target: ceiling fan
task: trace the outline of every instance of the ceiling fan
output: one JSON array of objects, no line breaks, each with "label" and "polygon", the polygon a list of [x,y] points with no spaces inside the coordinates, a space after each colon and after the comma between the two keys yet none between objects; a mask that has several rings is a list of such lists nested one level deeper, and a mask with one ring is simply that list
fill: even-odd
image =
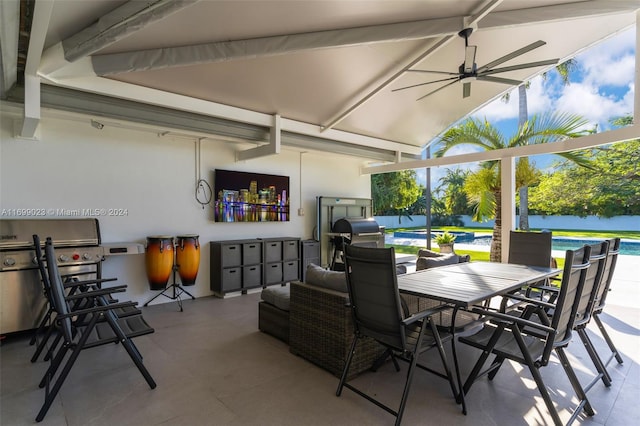
[{"label": "ceiling fan", "polygon": [[468,39],[474,29],[471,28],[465,28],[457,34],[465,40],[465,54],[464,63],[459,66],[458,72],[453,72],[426,70],[409,69],[408,72],[416,72],[447,75],[451,77],[394,89],[393,92],[412,88],[435,83],[449,82],[417,99],[420,100],[460,81],[463,82],[463,98],[469,97],[471,93],[471,81],[475,80],[506,84],[517,86],[523,83],[522,81],[494,76],[494,74],[528,68],[557,64],[560,59],[553,59],[497,68],[493,68],[501,64],[546,44],[546,42],[539,40],[482,66],[478,67],[475,61],[477,46],[469,46]]}]

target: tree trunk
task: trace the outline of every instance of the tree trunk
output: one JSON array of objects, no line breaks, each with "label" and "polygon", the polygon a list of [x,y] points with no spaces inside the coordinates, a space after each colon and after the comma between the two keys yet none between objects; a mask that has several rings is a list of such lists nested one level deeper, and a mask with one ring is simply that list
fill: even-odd
[{"label": "tree trunk", "polygon": [[[519,191],[520,198],[519,205],[520,216],[519,221],[519,229],[525,231],[529,231],[528,210],[528,186],[522,186]],[[524,83],[523,85],[518,86],[519,114],[518,122],[521,127],[528,119],[528,113],[526,87]]]},{"label": "tree trunk", "polygon": [[520,205],[519,229],[523,231],[529,231],[528,210],[528,186],[524,186],[519,189]]},{"label": "tree trunk", "polygon": [[501,218],[501,190],[495,191],[496,207],[496,211],[491,244],[490,249],[490,262],[501,262],[502,243],[501,238],[502,233]]}]

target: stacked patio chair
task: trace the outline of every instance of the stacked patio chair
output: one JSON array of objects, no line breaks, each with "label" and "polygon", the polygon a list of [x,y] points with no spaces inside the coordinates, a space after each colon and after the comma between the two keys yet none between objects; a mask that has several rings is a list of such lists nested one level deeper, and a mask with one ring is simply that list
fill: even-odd
[{"label": "stacked patio chair", "polygon": [[[336,393],[337,397],[341,395],[343,387],[348,388],[396,417],[396,425],[400,425],[416,366],[448,380],[453,396],[458,397],[452,374],[443,345],[443,341],[452,341],[452,334],[440,332],[431,316],[451,307],[442,306],[416,313],[406,318],[397,284],[394,249],[371,248],[348,245],[345,248],[345,266],[347,273],[347,280],[355,330],[352,345]],[[384,346],[393,354],[392,360],[400,359],[409,362],[409,367],[399,408],[395,410],[357,388],[347,381],[350,366],[359,341],[369,336]],[[419,355],[432,348],[438,349],[444,372],[434,370],[417,362]]]},{"label": "stacked patio chair", "polygon": [[[606,330],[599,316],[603,312],[605,305],[606,297],[609,291],[616,264],[620,246],[620,238],[615,238],[608,241],[608,249],[600,283],[593,293],[588,308],[589,310],[582,321],[577,321],[576,329],[589,355],[597,369],[601,374],[603,383],[609,387],[611,382],[611,377],[607,370],[608,364],[615,358],[618,363],[622,364],[623,360]],[[598,354],[587,332],[587,327],[592,317],[601,333],[611,352],[609,358],[604,363]],[[597,376],[593,382],[585,387],[587,390],[599,380]]]},{"label": "stacked patio chair", "polygon": [[[35,257],[38,267],[44,294],[48,303],[48,308],[46,313],[36,330],[29,344],[37,346],[31,359],[31,363],[35,363],[44,349],[49,346],[43,361],[48,361],[62,338],[62,334],[58,332],[55,322],[51,321],[54,313],[53,305],[49,302],[51,299],[51,287],[41,246],[41,241],[38,235],[33,235]],[[61,275],[67,296],[89,289],[99,289],[102,284],[108,282],[116,281],[116,278],[102,278],[98,277],[90,280],[78,280],[74,275]],[[119,318],[139,314],[142,312],[134,306],[128,306],[114,310]],[[110,287],[111,292],[104,295],[112,303],[116,303],[117,299],[112,298],[111,293],[116,292],[125,291],[127,286]],[[83,302],[82,298],[77,298],[72,305],[72,310],[79,309]],[[52,343],[49,340],[54,336]]]},{"label": "stacked patio chair", "polygon": [[[621,364],[622,359],[598,316],[602,312],[610,285],[619,251],[620,239],[616,238],[591,245],[590,267],[588,271],[581,299],[575,317],[574,329],[578,334],[598,373],[592,381],[583,388],[588,392],[601,378],[604,385],[610,387],[612,379],[606,368],[614,357]],[[603,362],[596,350],[587,332],[587,327],[593,317],[612,353],[607,361]],[[553,304],[548,304],[544,311],[536,309],[538,305],[529,305],[521,315],[526,318],[540,321],[540,317],[544,312],[547,316],[553,313]],[[545,291],[552,296],[547,298],[547,302],[553,302],[559,291],[558,287],[546,287]],[[539,315],[531,317],[532,311],[536,311]],[[521,303],[530,299],[519,299]],[[509,299],[515,299],[512,295]]]},{"label": "stacked patio chair", "polygon": [[[67,296],[57,264],[53,242],[49,237],[45,245],[45,254],[48,274],[50,303],[55,314],[55,322],[62,336],[62,344],[55,352],[49,367],[40,383],[40,387],[45,387],[45,401],[36,418],[38,422],[42,421],[82,350],[112,343],[120,342],[152,390],[157,385],[142,362],[142,356],[130,338],[155,332],[139,314],[125,318],[118,318],[113,310],[135,306],[136,302],[127,302],[111,303],[106,296],[111,293],[112,289],[89,289]],[[81,305],[72,310],[73,301],[82,300]]]},{"label": "stacked patio chair", "polygon": [[[481,349],[482,353],[464,384],[462,391],[466,394],[477,379],[486,374],[492,381],[505,360],[510,360],[527,366],[547,407],[555,425],[563,425],[550,394],[545,384],[540,370],[549,364],[551,354],[555,352],[578,398],[579,402],[568,423],[570,424],[583,410],[588,417],[595,414],[564,350],[571,340],[575,320],[590,265],[589,259],[592,247],[585,246],[579,250],[567,251],[561,286],[555,304],[550,304],[537,300],[539,322],[503,312],[479,308],[472,311],[485,316],[490,320],[481,331],[471,336],[460,337],[459,342]],[[483,370],[484,365],[491,354],[495,356],[489,367]],[[547,309],[552,307],[552,313],[547,317]]]}]

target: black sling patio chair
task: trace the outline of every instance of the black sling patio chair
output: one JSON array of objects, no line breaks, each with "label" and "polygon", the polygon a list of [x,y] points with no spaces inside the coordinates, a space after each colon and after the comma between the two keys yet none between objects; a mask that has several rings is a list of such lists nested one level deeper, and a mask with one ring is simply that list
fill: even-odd
[{"label": "black sling patio chair", "polygon": [[[51,301],[51,288],[47,271],[44,257],[41,246],[41,241],[38,235],[33,235],[35,258],[40,276],[44,294],[48,304],[47,311],[35,332],[30,343],[32,345],[38,343],[30,362],[35,363],[43,350],[49,345],[49,348],[44,358],[45,362],[49,360],[53,352],[59,343],[62,337],[61,333],[56,333],[56,326],[52,319],[52,315],[54,311]],[[89,280],[80,280],[73,275],[60,275],[64,280],[63,285],[68,296],[78,292],[99,288],[103,283],[116,281],[116,278],[103,278],[99,277]],[[123,317],[140,314],[141,312],[136,306],[128,307],[120,308],[115,310],[118,317]],[[104,295],[112,303],[116,303],[118,299],[113,299],[111,293],[126,290],[126,285],[109,288],[111,292]],[[75,300],[72,306],[72,310],[79,309],[84,301],[80,298]],[[49,339],[54,335],[56,335],[50,344]]]},{"label": "black sling patio chair", "polygon": [[[63,342],[51,360],[51,364],[40,383],[40,387],[45,387],[45,400],[36,418],[37,423],[42,421],[82,350],[116,342],[121,343],[136,366],[152,390],[157,385],[144,365],[140,354],[130,338],[155,332],[140,315],[118,319],[113,310],[120,308],[135,306],[135,302],[110,303],[105,296],[110,289],[89,290],[69,296],[66,295],[58,267],[52,240],[48,238],[45,245],[45,251],[50,289],[51,301],[55,314],[55,322],[61,333]],[[72,311],[69,304],[81,298],[85,303],[81,308]]]},{"label": "black sling patio chair", "polygon": [[[622,364],[623,360],[606,330],[599,316],[603,312],[605,305],[606,297],[609,291],[616,264],[620,246],[620,238],[615,238],[608,241],[608,249],[600,283],[596,290],[593,294],[589,306],[589,311],[583,320],[577,320],[576,330],[588,353],[594,364],[602,376],[602,381],[606,386],[610,386],[611,381],[611,377],[607,370],[607,366],[615,358],[618,363]],[[609,348],[612,353],[604,363],[597,352],[587,332],[587,327],[591,319],[595,322]],[[588,390],[598,380],[598,376],[592,382],[584,388]]]},{"label": "black sling patio chair", "polygon": [[[596,305],[596,301],[603,292],[604,278],[606,272],[608,274],[607,266],[610,241],[603,242],[591,245],[590,265],[587,271],[582,293],[575,314],[574,329],[578,334],[597,371],[597,375],[588,385],[584,386],[585,392],[589,391],[601,378],[605,386],[609,387],[611,383],[611,378],[587,334],[586,329],[591,320]],[[548,316],[552,314],[554,309],[553,304],[540,305],[534,300],[528,299],[520,299],[520,303],[524,300],[530,302],[522,310],[521,317],[548,324]],[[553,287],[546,290],[549,294],[555,294],[548,300],[553,301],[559,292],[559,288]]]},{"label": "black sling patio chair", "polygon": [[[349,296],[354,320],[354,337],[336,393],[340,397],[343,387],[348,388],[396,417],[396,425],[400,425],[416,366],[448,380],[454,399],[458,396],[452,374],[443,345],[443,341],[452,341],[451,333],[440,332],[430,317],[450,307],[443,306],[418,312],[406,318],[397,284],[394,249],[371,248],[346,245],[345,250],[345,264]],[[370,337],[384,346],[394,355],[391,359],[400,359],[409,362],[404,389],[398,409],[393,409],[347,382],[349,368],[360,339]],[[429,368],[417,362],[419,355],[432,348],[436,348],[440,356],[444,372]]]},{"label": "black sling patio chair", "polygon": [[[554,265],[554,261],[552,255],[552,232],[534,232],[510,231],[510,240],[508,258],[508,263],[532,266],[545,267],[549,267]],[[522,290],[514,292],[514,294],[524,294],[528,297],[532,297],[536,294],[543,299],[545,289],[549,287],[550,278],[545,280],[531,284]],[[508,299],[502,299],[505,304]],[[503,311],[506,306],[503,305]]]},{"label": "black sling patio chair", "polygon": [[[473,312],[486,316],[490,320],[481,331],[471,336],[460,337],[459,342],[481,349],[482,353],[469,375],[463,386],[463,392],[467,393],[475,381],[486,373],[492,381],[505,360],[510,360],[527,366],[547,407],[555,425],[563,425],[555,406],[550,393],[545,384],[540,370],[549,364],[551,354],[555,352],[579,400],[578,405],[567,424],[571,424],[583,410],[589,417],[595,414],[564,350],[571,340],[575,317],[590,264],[589,260],[591,247],[585,246],[577,251],[567,250],[561,286],[557,296],[556,303],[551,305],[553,312],[550,317],[545,317],[545,311],[540,315],[541,323],[510,314],[474,307]],[[491,354],[496,355],[489,367],[483,370],[484,364]],[[549,305],[544,302],[538,301],[539,306]]]}]

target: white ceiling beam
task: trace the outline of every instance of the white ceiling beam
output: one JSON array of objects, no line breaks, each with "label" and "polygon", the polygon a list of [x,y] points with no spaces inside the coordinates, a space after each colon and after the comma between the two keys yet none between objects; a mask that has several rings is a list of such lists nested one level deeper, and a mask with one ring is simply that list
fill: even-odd
[{"label": "white ceiling beam", "polygon": [[39,125],[41,116],[40,105],[40,79],[37,75],[37,70],[41,59],[47,32],[54,4],[54,0],[44,0],[36,2],[34,9],[26,63],[24,72],[25,82],[24,116],[21,123],[16,126],[16,136],[20,138],[35,139]]},{"label": "white ceiling beam", "polygon": [[4,17],[0,31],[0,52],[1,56],[0,63],[2,67],[1,74],[2,80],[0,83],[0,94],[4,94],[3,92],[10,89],[17,82],[17,69],[16,65],[18,61],[18,50],[20,11],[19,13],[20,4],[18,0],[10,0],[8,1],[0,1],[0,16]]},{"label": "white ceiling beam", "polygon": [[531,25],[546,22],[566,21],[570,19],[575,19],[586,18],[592,16],[605,16],[608,14],[616,14],[633,12],[639,9],[640,5],[637,0],[589,0],[576,3],[569,3],[541,6],[537,6],[530,8],[493,12],[478,23],[478,29],[487,29],[507,27],[522,25]]},{"label": "white ceiling beam", "polygon": [[[57,86],[129,100],[191,112],[269,128],[274,123],[272,115],[190,97],[109,79],[94,76],[64,79],[50,79],[51,83]],[[407,154],[420,155],[421,148],[408,144],[335,130],[322,133],[316,125],[285,118],[282,118],[282,131],[286,131],[369,148],[376,148],[394,151],[400,151]]]},{"label": "white ceiling beam", "polygon": [[480,5],[470,16],[458,17],[454,19],[459,20],[457,28],[452,32],[448,34],[442,34],[435,40],[429,41],[427,45],[421,48],[421,53],[414,55],[403,64],[400,68],[389,74],[385,81],[363,94],[355,96],[356,100],[347,107],[337,113],[320,127],[324,131],[334,127],[379,93],[385,89],[403,75],[408,70],[439,50],[457,37],[458,32],[465,28],[475,26],[479,20],[483,18],[504,0],[485,0]]},{"label": "white ceiling beam", "polygon": [[403,162],[383,165],[364,167],[360,170],[362,174],[374,174],[392,172],[403,170],[456,165],[483,161],[498,160],[505,158],[547,154],[554,154],[590,148],[608,144],[636,139],[640,139],[640,125],[633,125],[618,129],[557,142],[530,145],[464,154]]},{"label": "white ceiling beam", "polygon": [[93,56],[92,61],[96,74],[105,76],[127,72],[203,64],[250,58],[266,57],[320,49],[363,45],[372,43],[395,42],[421,39],[457,33],[462,25],[462,17],[435,19],[333,30],[255,38],[243,40],[222,41],[195,45],[142,50]]},{"label": "white ceiling beam", "polygon": [[282,121],[281,116],[277,114],[273,116],[273,124],[270,130],[270,139],[268,144],[242,151],[236,152],[236,161],[242,161],[281,153],[281,143]]},{"label": "white ceiling beam", "polygon": [[75,34],[47,49],[40,67],[40,72],[46,75],[50,74],[74,62],[108,46],[155,22],[159,21],[199,1],[200,0],[153,0],[143,1],[131,0],[99,18],[96,22]]}]

